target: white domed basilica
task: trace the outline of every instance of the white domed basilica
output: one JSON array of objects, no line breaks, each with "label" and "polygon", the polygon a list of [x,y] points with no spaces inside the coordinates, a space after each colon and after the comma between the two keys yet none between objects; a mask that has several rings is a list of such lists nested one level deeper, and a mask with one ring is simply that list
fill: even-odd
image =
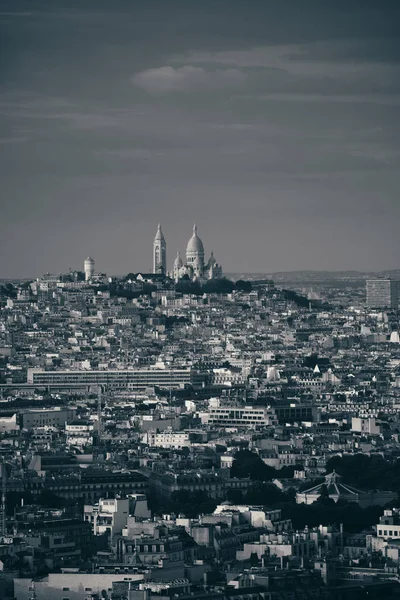
[{"label": "white domed basilica", "polygon": [[193,280],[201,280],[216,279],[222,277],[222,268],[217,262],[212,252],[209,260],[205,263],[205,253],[203,243],[197,233],[197,228],[194,224],[192,235],[188,242],[186,249],[186,262],[183,261],[179,252],[178,252],[174,262],[173,269],[171,276],[177,281],[186,275]]}]

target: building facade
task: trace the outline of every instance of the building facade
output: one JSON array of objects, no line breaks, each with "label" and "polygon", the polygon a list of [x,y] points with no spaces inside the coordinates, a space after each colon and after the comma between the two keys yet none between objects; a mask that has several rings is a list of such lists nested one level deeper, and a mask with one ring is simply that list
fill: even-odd
[{"label": "building facade", "polygon": [[397,309],[399,301],[399,291],[398,293],[399,282],[388,278],[374,278],[366,281],[366,303],[369,308],[388,308]]},{"label": "building facade", "polygon": [[210,408],[209,412],[199,414],[203,424],[213,425],[217,427],[244,427],[248,428],[253,427],[263,427],[276,424],[277,422],[274,411],[270,408],[245,406],[246,407],[231,407],[220,407]]},{"label": "building facade", "polygon": [[190,384],[192,380],[191,376],[192,372],[190,368],[174,369],[150,369],[91,370],[59,370],[47,371],[40,369],[28,369],[27,382],[35,385],[58,388],[79,387],[87,388],[91,386],[104,386],[110,389],[114,389],[145,390],[152,387],[157,386],[170,389],[178,389]]}]

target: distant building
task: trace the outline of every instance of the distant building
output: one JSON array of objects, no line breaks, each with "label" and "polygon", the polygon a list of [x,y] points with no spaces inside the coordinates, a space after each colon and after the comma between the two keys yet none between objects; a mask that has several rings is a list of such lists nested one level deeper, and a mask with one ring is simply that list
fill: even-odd
[{"label": "distant building", "polygon": [[47,371],[40,369],[28,369],[27,382],[35,385],[58,388],[79,387],[87,388],[94,385],[106,386],[110,389],[116,389],[145,390],[152,387],[157,386],[164,388],[173,389],[182,388],[186,385],[191,383],[192,379],[192,371],[190,368],[174,369],[162,369],[149,368],[145,369],[85,370],[63,370]]},{"label": "distant building", "polygon": [[64,408],[55,407],[57,408],[27,409],[20,412],[20,426],[24,429],[29,429],[33,427],[48,426],[55,426],[53,427],[63,426],[68,422],[70,422],[76,418],[76,409],[68,407]]},{"label": "distant building", "polygon": [[217,427],[244,427],[248,428],[253,427],[262,427],[277,424],[276,416],[272,409],[263,407],[251,407],[253,406],[237,407],[234,406],[230,407],[222,407],[212,408],[206,413],[201,413],[200,417],[203,424],[213,425]]},{"label": "distant building", "polygon": [[281,402],[275,401],[273,404],[274,411],[279,423],[281,424],[297,422],[318,422],[318,408],[313,404],[304,404],[297,402]]},{"label": "distant building", "polygon": [[114,499],[100,499],[97,505],[84,505],[84,521],[91,523],[93,534],[96,535],[108,534],[112,536],[116,534],[120,534],[126,525],[129,514],[129,499],[116,498]]},{"label": "distant building", "polygon": [[380,435],[380,426],[376,424],[376,418],[362,418],[352,417],[352,424],[351,429],[353,432],[357,432],[365,434],[374,435]]},{"label": "distant building", "polygon": [[42,546],[52,553],[55,566],[59,567],[67,561],[76,561],[82,558],[89,558],[93,552],[92,536],[89,524],[73,516],[70,516],[61,509],[48,509],[32,505],[18,508],[15,515],[14,529],[19,536],[23,536],[29,545],[33,547]]},{"label": "distant building", "polygon": [[85,259],[84,264],[85,281],[89,281],[93,277],[94,273],[95,262],[93,258],[89,256]]},{"label": "distant building", "polygon": [[153,242],[153,274],[166,274],[167,269],[166,250],[166,242],[160,225],[159,223],[156,235]]},{"label": "distant building", "polygon": [[155,431],[148,431],[142,435],[142,442],[151,447],[167,448],[172,449],[180,449],[184,447],[189,447],[191,444],[189,432],[178,432],[169,430],[163,432]]},{"label": "distant building", "polygon": [[66,423],[65,427],[66,439],[66,444],[67,448],[73,446],[82,449],[86,446],[90,446],[93,445],[94,439],[94,426],[93,422],[89,421],[79,420],[75,420],[70,423]]},{"label": "distant building", "polygon": [[[179,251],[175,259],[172,271],[169,275],[177,281],[183,277],[187,277],[190,279],[201,279],[199,280],[216,279],[222,277],[222,268],[217,262],[212,251],[210,258],[206,262],[203,243],[197,234],[197,228],[195,224],[193,227],[193,233],[187,244],[186,251],[186,262],[183,261]],[[167,274],[167,266],[166,243],[159,224],[153,244],[153,273],[161,274]]]},{"label": "distant building", "polygon": [[228,491],[233,489],[242,491],[247,491],[252,485],[251,479],[244,479],[228,478],[220,472],[205,470],[188,470],[181,473],[176,473],[171,471],[159,473],[153,471],[150,476],[149,481],[149,487],[151,491],[159,497],[166,498],[170,498],[173,493],[181,491],[196,492],[205,492],[211,497],[220,499],[224,499]]},{"label": "distant building", "polygon": [[203,243],[197,233],[197,226],[194,225],[192,235],[188,242],[186,250],[186,264],[182,259],[180,253],[178,252],[174,262],[172,276],[177,281],[183,277],[189,277],[189,279],[202,280],[217,279],[222,277],[222,268],[217,262],[212,251],[207,263],[205,259],[205,252]]},{"label": "distant building", "polygon": [[128,577],[125,572],[121,573],[105,573],[69,572],[63,573],[55,572],[33,583],[30,578],[15,578],[14,583],[14,594],[16,598],[23,600],[30,600],[33,598],[45,598],[48,600],[62,600],[68,598],[76,600],[86,600],[89,598],[106,598],[102,592],[106,591],[109,598],[115,582],[139,581],[144,579],[144,573],[130,573]]},{"label": "distant building", "polygon": [[82,469],[82,472],[76,475],[65,476],[65,475],[46,477],[46,488],[62,498],[74,499],[81,498],[86,501],[96,503],[102,498],[112,498],[118,495],[126,495],[139,493],[143,493],[147,490],[148,482],[146,478],[141,473],[133,471],[126,473],[103,471],[95,471]]},{"label": "distant building", "polygon": [[366,281],[366,303],[369,308],[390,308],[397,309],[399,301],[399,282],[388,278],[374,278]]},{"label": "distant building", "polygon": [[396,541],[400,539],[400,512],[398,508],[384,510],[384,515],[380,517],[379,523],[377,526],[377,536],[386,540],[392,539]]}]

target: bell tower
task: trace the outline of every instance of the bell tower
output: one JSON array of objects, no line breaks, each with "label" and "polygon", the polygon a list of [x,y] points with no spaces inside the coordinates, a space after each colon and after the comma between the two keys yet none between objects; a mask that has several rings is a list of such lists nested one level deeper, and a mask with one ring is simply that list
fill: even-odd
[{"label": "bell tower", "polygon": [[164,236],[162,232],[161,226],[159,223],[156,235],[153,242],[153,274],[166,274],[166,242]]}]

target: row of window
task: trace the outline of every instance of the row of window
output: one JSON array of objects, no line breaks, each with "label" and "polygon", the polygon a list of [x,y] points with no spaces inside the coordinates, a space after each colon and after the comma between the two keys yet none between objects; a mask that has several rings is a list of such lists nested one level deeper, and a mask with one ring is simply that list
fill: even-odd
[{"label": "row of window", "polygon": [[386,530],[379,529],[378,531],[378,535],[380,535],[392,537],[399,537],[399,530],[395,529],[395,530]]}]

